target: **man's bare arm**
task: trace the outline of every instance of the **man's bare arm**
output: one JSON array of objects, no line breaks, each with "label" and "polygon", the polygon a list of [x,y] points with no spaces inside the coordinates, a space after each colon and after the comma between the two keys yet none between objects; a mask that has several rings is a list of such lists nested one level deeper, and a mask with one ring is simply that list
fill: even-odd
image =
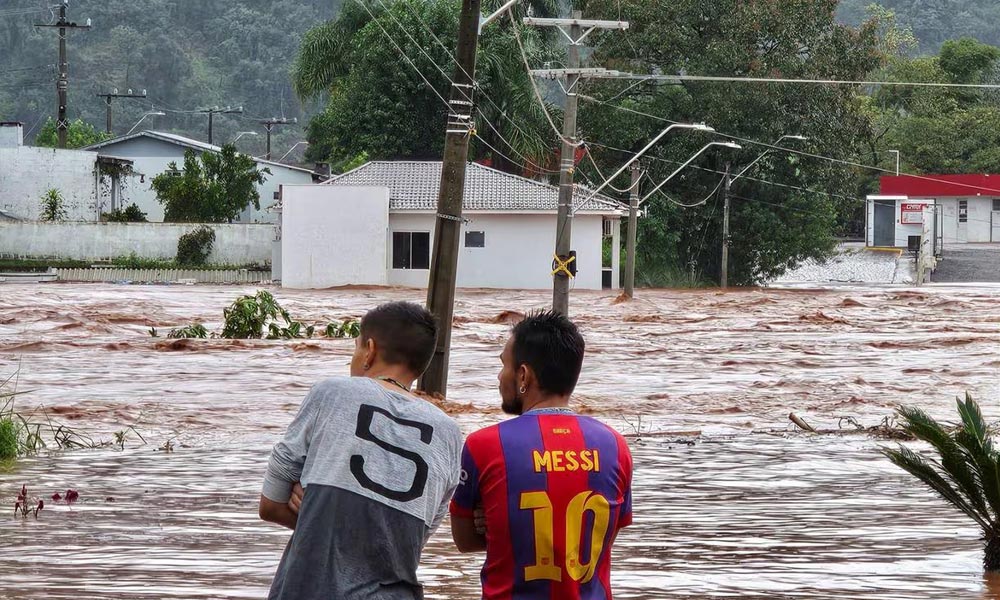
[{"label": "man's bare arm", "polygon": [[451,523],[452,537],[457,548],[461,553],[481,552],[486,550],[486,540],[484,536],[477,532],[477,530],[474,518],[462,517],[451,515]]},{"label": "man's bare arm", "polygon": [[278,524],[292,530],[295,529],[297,521],[297,514],[289,507],[288,503],[281,503],[275,502],[261,495],[259,506],[259,515],[262,520]]}]

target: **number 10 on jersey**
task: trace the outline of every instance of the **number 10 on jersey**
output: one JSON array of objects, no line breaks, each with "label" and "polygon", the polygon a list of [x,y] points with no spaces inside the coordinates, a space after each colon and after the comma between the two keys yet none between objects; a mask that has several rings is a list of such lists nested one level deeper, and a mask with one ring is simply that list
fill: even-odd
[{"label": "number 10 on jersey", "polygon": [[[584,491],[573,497],[566,508],[565,571],[575,582],[588,583],[595,574],[610,521],[610,504],[604,496],[590,491]],[[554,539],[554,512],[551,500],[545,491],[523,492],[520,497],[520,509],[532,510],[535,536],[535,564],[525,568],[525,581],[542,580],[562,581],[562,569],[555,564]],[[588,510],[593,513],[593,523],[590,537],[591,543],[584,563],[580,559],[585,514]]]}]

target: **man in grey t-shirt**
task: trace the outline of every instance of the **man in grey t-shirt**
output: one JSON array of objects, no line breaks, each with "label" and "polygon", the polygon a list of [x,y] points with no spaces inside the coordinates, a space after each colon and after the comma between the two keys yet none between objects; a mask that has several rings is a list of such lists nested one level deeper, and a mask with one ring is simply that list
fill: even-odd
[{"label": "man in grey t-shirt", "polygon": [[[353,599],[409,600],[422,598],[422,589],[415,576],[422,548],[444,515],[459,478],[462,437],[458,426],[438,408],[408,392],[411,385],[425,370],[434,350],[437,332],[433,317],[423,308],[408,303],[392,303],[377,307],[364,316],[351,365],[351,378],[333,378],[315,385],[307,396],[281,442],[273,447],[260,500],[260,518],[294,529],[270,589],[270,600]],[[293,507],[289,502],[296,481],[305,489],[301,503]]]}]

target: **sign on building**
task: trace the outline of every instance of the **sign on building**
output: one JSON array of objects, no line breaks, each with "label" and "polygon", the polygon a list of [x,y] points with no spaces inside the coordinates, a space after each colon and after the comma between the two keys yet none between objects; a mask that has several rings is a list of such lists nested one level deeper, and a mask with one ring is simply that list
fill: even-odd
[{"label": "sign on building", "polygon": [[903,203],[901,206],[901,224],[909,224],[918,225],[923,223],[923,211],[927,204],[919,203]]}]

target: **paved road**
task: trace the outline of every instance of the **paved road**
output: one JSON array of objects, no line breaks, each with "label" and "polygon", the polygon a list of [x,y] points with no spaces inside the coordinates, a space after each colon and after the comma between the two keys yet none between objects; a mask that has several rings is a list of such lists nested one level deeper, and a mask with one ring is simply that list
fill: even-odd
[{"label": "paved road", "polygon": [[987,282],[1000,282],[1000,245],[996,244],[976,245],[946,246],[944,250],[944,257],[939,263],[937,270],[931,275],[931,281],[938,283]]}]

